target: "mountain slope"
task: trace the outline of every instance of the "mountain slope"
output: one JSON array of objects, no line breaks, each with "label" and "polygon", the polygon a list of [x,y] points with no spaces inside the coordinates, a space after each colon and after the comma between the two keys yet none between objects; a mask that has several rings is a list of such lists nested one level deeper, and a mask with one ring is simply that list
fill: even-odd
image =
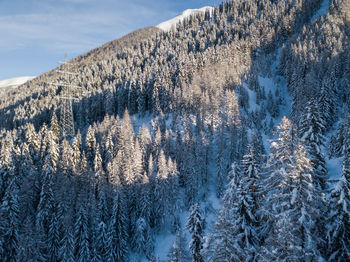
[{"label": "mountain slope", "polygon": [[[60,74],[61,66],[7,93],[0,101],[0,216],[6,218],[0,221],[0,260],[6,261],[14,257],[20,261],[72,260],[119,261],[241,261],[247,258],[259,261],[303,261],[306,255],[310,261],[326,260],[337,254],[345,258],[349,240],[347,206],[350,202],[349,195],[350,129],[349,110],[350,36],[348,16],[343,12],[346,1],[332,1],[327,9],[324,1],[306,0],[291,1],[241,0],[226,2],[213,9],[212,14],[199,12],[178,23],[174,30],[166,31],[156,28],[146,28],[114,41],[74,59],[69,63],[70,77]],[[49,85],[64,80],[82,88],[73,92],[72,115],[75,131],[72,137],[61,132],[67,104],[57,98],[66,93],[65,86]],[[342,160],[345,169],[339,168]]]}]

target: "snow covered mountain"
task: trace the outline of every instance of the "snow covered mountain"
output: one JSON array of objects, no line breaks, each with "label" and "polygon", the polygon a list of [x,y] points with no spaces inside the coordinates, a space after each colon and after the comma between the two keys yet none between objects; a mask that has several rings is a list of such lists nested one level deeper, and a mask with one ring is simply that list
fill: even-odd
[{"label": "snow covered mountain", "polygon": [[0,88],[10,88],[8,87],[14,88],[27,82],[28,81],[29,81],[36,77],[30,76],[24,76],[22,77],[13,78],[2,80],[0,82]]},{"label": "snow covered mountain", "polygon": [[207,6],[197,9],[188,9],[184,11],[179,15],[171,19],[161,23],[156,26],[158,28],[165,31],[170,31],[175,25],[194,14],[202,12],[205,12],[209,10],[211,12],[213,11],[213,7]]}]

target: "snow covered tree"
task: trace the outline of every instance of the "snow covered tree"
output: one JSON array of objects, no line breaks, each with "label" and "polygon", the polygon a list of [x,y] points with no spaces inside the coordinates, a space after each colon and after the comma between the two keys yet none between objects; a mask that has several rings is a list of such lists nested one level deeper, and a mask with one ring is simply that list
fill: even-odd
[{"label": "snow covered tree", "polygon": [[18,194],[19,192],[19,188],[16,177],[13,177],[9,183],[0,207],[0,261],[17,261],[17,254],[19,250],[18,241],[19,241],[20,215]]},{"label": "snow covered tree", "polygon": [[283,118],[281,123],[278,128],[279,132],[279,137],[272,141],[271,148],[271,153],[268,161],[266,178],[264,191],[266,194],[262,208],[262,212],[268,220],[266,227],[272,229],[269,230],[263,245],[258,255],[258,261],[284,260],[289,261],[299,260],[312,261],[320,259],[320,255],[317,248],[319,242],[319,238],[316,223],[320,215],[319,209],[320,209],[321,198],[320,193],[314,188],[312,177],[312,165],[310,159],[307,158],[305,149],[302,144],[297,142],[294,138],[292,124],[287,118]]},{"label": "snow covered tree", "polygon": [[168,262],[181,262],[188,261],[190,257],[189,252],[187,251],[185,239],[181,230],[182,229],[178,229],[176,234],[175,239],[172,245],[168,254]]},{"label": "snow covered tree", "polygon": [[258,156],[256,152],[252,146],[248,146],[248,153],[243,156],[242,165],[242,170],[243,172],[242,177],[242,181],[239,183],[243,183],[243,187],[249,194],[252,199],[251,208],[253,214],[256,213],[258,208],[260,195],[261,193],[259,188],[261,183],[260,178],[261,174],[259,162],[260,156]]},{"label": "snow covered tree", "polygon": [[305,113],[301,117],[299,125],[299,135],[308,153],[308,156],[312,162],[313,168],[313,179],[316,184],[317,188],[324,190],[326,181],[327,171],[325,165],[325,160],[321,148],[324,144],[325,139],[323,135],[325,131],[325,124],[317,106],[315,101],[311,99],[308,103],[305,109]]},{"label": "snow covered tree", "polygon": [[53,209],[52,219],[50,222],[49,226],[48,237],[46,243],[48,250],[49,260],[52,261],[60,261],[59,254],[61,242],[61,238],[63,237],[62,228],[61,229],[62,223],[62,209],[57,202],[54,205],[54,211]]},{"label": "snow covered tree", "polygon": [[55,142],[58,144],[59,142],[60,133],[60,129],[57,118],[56,113],[53,113],[50,123],[50,129],[54,136],[56,140]]},{"label": "snow covered tree", "polygon": [[36,226],[45,234],[49,233],[48,232],[50,223],[51,223],[51,219],[55,201],[54,190],[54,172],[51,166],[47,166],[44,175],[44,182],[43,180],[40,196],[40,201],[38,205],[38,209],[36,217]]},{"label": "snow covered tree", "polygon": [[191,208],[190,214],[187,221],[186,227],[189,231],[191,234],[191,238],[190,245],[189,245],[192,258],[192,261],[197,262],[203,262],[204,260],[201,253],[202,249],[203,241],[202,237],[203,233],[204,221],[201,214],[199,204],[195,203]]},{"label": "snow covered tree", "polygon": [[330,211],[328,215],[327,224],[328,259],[330,261],[346,261],[350,260],[350,210],[347,209],[350,207],[350,152],[348,151],[344,158],[343,162],[343,166],[342,175],[339,181],[335,186],[330,195]]},{"label": "snow covered tree", "polygon": [[253,172],[254,172],[248,163],[249,155],[247,155],[244,162],[245,166],[245,171],[250,171],[239,181],[237,181],[237,177],[233,175],[223,197],[223,206],[219,214],[218,220],[215,225],[215,230],[213,235],[214,241],[212,248],[213,250],[212,261],[254,261],[256,251],[259,241],[257,230],[257,225],[256,206],[254,199],[256,191],[251,187],[255,185],[251,183],[254,178],[247,176]]},{"label": "snow covered tree", "polygon": [[154,200],[153,207],[154,220],[158,230],[165,224],[166,217],[169,212],[170,205],[169,200],[169,172],[166,159],[163,150],[161,150],[158,158],[157,165],[157,171],[154,191],[152,192],[154,196],[153,197]]},{"label": "snow covered tree", "polygon": [[78,211],[74,227],[75,239],[75,260],[79,262],[86,262],[90,261],[91,257],[89,244],[89,239],[88,220],[85,208],[84,209],[82,205]]},{"label": "snow covered tree", "polygon": [[112,162],[115,153],[114,150],[114,143],[113,141],[111,132],[108,132],[106,139],[105,147],[104,152],[104,160],[105,166],[104,164],[104,169],[107,170],[107,165]]},{"label": "snow covered tree", "polygon": [[125,201],[122,190],[118,189],[118,190],[115,194],[113,201],[112,215],[109,221],[108,229],[110,236],[112,239],[112,247],[113,251],[112,251],[115,255],[115,260],[123,262],[128,260],[128,239],[127,222],[127,218],[125,212],[126,208],[125,207]]},{"label": "snow covered tree", "polygon": [[96,233],[96,253],[97,251],[99,257],[101,257],[101,261],[110,261],[109,258],[109,256],[113,255],[113,251],[112,253],[109,237],[110,237],[107,231],[107,227],[104,221],[100,221],[97,226]]},{"label": "snow covered tree", "polygon": [[144,254],[149,257],[152,253],[154,248],[153,245],[153,240],[151,235],[150,228],[145,219],[141,217],[139,217],[136,221],[136,226],[135,230],[136,230],[133,242],[134,250],[139,254]]},{"label": "snow covered tree", "polygon": [[71,160],[72,164],[72,168],[73,174],[78,176],[82,175],[83,169],[81,165],[82,157],[82,151],[81,153],[82,148],[81,136],[79,129],[77,133],[77,134],[74,138],[72,144],[72,158]]},{"label": "snow covered tree", "polygon": [[69,226],[65,225],[66,229],[64,231],[63,237],[61,241],[61,244],[59,252],[60,261],[63,261],[72,262],[76,261],[74,257],[74,238],[71,229],[70,230]]},{"label": "snow covered tree", "polygon": [[88,164],[88,165],[92,170],[93,168],[93,167],[95,156],[97,145],[95,134],[95,130],[94,127],[90,126],[89,127],[86,136],[85,140],[86,152],[86,156]]}]

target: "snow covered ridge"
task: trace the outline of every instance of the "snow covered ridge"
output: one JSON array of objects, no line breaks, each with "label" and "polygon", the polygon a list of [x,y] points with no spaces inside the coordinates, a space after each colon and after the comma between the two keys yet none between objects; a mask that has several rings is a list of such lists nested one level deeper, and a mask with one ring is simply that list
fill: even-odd
[{"label": "snow covered ridge", "polygon": [[14,78],[3,80],[0,81],[0,88],[5,88],[10,87],[14,88],[25,83],[30,80],[31,80],[36,77],[30,76],[26,76],[22,77]]},{"label": "snow covered ridge", "polygon": [[156,26],[158,28],[165,31],[169,31],[177,24],[193,14],[204,12],[208,11],[206,10],[213,11],[214,8],[209,6],[206,6],[198,9],[188,9],[184,11],[179,15],[171,19],[161,23]]}]

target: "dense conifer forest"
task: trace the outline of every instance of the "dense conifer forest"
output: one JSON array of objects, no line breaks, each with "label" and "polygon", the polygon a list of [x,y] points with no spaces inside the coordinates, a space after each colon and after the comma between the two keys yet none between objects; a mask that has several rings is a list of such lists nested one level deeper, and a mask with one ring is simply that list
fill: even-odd
[{"label": "dense conifer forest", "polygon": [[[231,0],[202,13],[193,14],[168,32],[155,28],[144,28],[73,59],[67,63],[40,76],[15,89],[0,90],[0,261],[192,261],[196,262],[263,261],[350,261],[350,127],[350,0]],[[67,91],[64,82],[81,88],[73,88],[72,113],[74,120],[74,135],[67,135],[63,130],[63,97]],[[174,235],[171,247],[160,247],[157,238],[163,234]],[[213,197],[219,199],[217,207],[208,204]],[[215,217],[215,223],[206,222],[211,215]],[[67,69],[72,74],[62,74]]]}]

